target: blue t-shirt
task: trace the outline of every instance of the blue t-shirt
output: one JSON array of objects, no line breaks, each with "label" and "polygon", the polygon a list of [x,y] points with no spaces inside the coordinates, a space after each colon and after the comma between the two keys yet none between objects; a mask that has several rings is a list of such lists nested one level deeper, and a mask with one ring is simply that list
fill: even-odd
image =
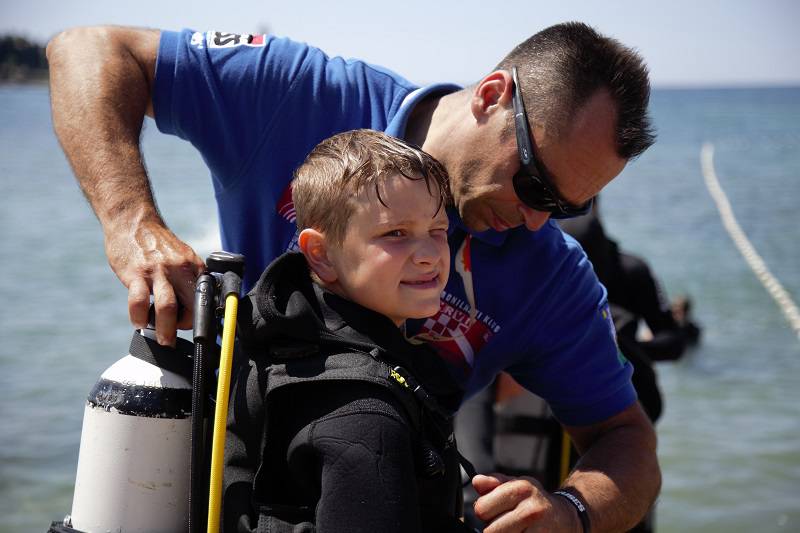
[{"label": "blue t-shirt", "polygon": [[[453,92],[460,88],[449,83],[420,88],[389,70],[359,61],[330,58],[317,48],[279,37],[186,31],[162,33],[157,64],[153,102],[158,129],[188,140],[199,150],[210,169],[218,204],[223,248],[247,256],[246,287],[251,287],[271,260],[294,246],[295,219],[289,184],[294,171],[316,144],[335,133],[365,127],[403,138],[408,118],[417,102],[432,94]],[[579,245],[551,222],[535,233],[522,227],[503,232],[470,232],[455,213],[450,211],[451,274],[436,317],[408,324],[408,333],[441,339],[434,344],[471,395],[489,384],[500,370],[505,370],[524,386],[547,400],[557,417],[569,426],[596,423],[622,411],[637,399],[630,381],[632,366],[619,355],[605,293]]]}]

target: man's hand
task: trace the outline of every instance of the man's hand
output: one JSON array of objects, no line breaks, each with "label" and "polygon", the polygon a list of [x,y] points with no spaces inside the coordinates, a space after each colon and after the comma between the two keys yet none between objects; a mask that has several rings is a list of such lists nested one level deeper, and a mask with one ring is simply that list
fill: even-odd
[{"label": "man's hand", "polygon": [[[577,491],[586,506],[593,531],[628,531],[642,519],[655,500],[661,485],[661,476],[656,454],[656,437],[654,429],[638,403],[634,403],[623,411],[601,422],[586,426],[564,426],[582,457],[562,485],[567,490]],[[484,530],[488,533],[511,532],[560,531],[581,532],[582,526],[577,511],[567,499],[547,493],[536,480],[528,478],[511,479],[500,476],[475,476],[473,485],[480,496],[474,505],[476,516],[490,525]]]},{"label": "man's hand", "polygon": [[[191,248],[179,239],[160,221],[144,222],[126,231],[120,228],[106,233],[106,252],[110,265],[120,280],[128,289],[128,301],[129,317],[134,327],[141,328],[147,325],[150,302],[149,297],[152,293],[155,310],[155,323],[158,342],[163,345],[175,344],[176,328],[187,329],[192,328],[192,315],[195,281],[204,268],[204,263]],[[179,307],[182,313],[178,317]]]},{"label": "man's hand", "polygon": [[473,505],[477,517],[487,523],[484,533],[553,532],[561,531],[566,532],[580,531],[581,525],[574,511],[560,498],[545,491],[539,482],[532,478],[511,478],[497,474],[491,476],[479,475],[472,479],[473,486],[480,496]]}]

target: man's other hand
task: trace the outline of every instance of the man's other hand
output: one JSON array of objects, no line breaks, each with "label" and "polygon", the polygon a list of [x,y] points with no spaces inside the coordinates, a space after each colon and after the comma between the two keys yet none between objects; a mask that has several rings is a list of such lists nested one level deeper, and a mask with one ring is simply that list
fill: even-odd
[{"label": "man's other hand", "polygon": [[511,478],[497,473],[490,476],[480,475],[473,478],[472,483],[479,496],[474,505],[475,515],[487,524],[484,533],[569,532],[580,531],[581,526],[575,513],[562,498],[548,493],[536,479],[525,477]]}]

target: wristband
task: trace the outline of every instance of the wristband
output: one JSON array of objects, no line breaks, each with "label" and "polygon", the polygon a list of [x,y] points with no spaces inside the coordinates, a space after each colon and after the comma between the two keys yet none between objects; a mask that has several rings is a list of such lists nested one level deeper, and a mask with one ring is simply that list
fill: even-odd
[{"label": "wristband", "polygon": [[583,531],[585,533],[590,533],[591,530],[589,516],[586,507],[580,499],[572,493],[561,490],[553,492],[553,494],[564,497],[574,506],[577,511],[578,517],[582,525]]}]

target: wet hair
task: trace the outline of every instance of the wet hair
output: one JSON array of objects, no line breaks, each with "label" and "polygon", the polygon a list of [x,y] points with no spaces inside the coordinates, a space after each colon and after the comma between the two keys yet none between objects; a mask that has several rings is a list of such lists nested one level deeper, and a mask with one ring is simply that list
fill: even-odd
[{"label": "wet hair", "polygon": [[377,131],[362,129],[337,134],[321,142],[309,154],[304,162],[295,172],[292,184],[292,194],[298,229],[313,228],[326,234],[334,244],[341,244],[345,235],[348,222],[354,210],[354,199],[368,187],[373,187],[380,202],[388,207],[380,192],[380,185],[389,176],[398,174],[410,180],[423,180],[430,194],[438,200],[437,212],[450,202],[449,178],[445,168],[435,159],[424,151],[401,140]]},{"label": "wet hair", "polygon": [[616,40],[602,35],[587,25],[579,22],[568,22],[549,27],[537,33],[513,49],[494,69],[511,71],[512,65],[517,67],[524,101],[529,119],[545,126],[546,130],[556,138],[565,133],[570,120],[581,106],[599,90],[607,90],[616,106],[616,142],[618,155],[626,159],[636,158],[654,143],[655,135],[647,110],[650,92],[650,87],[647,68],[639,54]]}]

